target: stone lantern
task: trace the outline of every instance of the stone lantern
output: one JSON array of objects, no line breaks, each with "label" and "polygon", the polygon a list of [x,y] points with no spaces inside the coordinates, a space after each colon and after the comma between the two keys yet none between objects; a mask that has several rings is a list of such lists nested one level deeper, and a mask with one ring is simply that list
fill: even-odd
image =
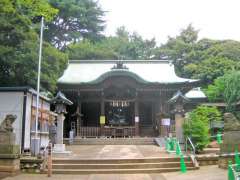
[{"label": "stone lantern", "polygon": [[173,105],[173,108],[172,113],[174,113],[175,117],[175,127],[177,140],[181,143],[184,143],[183,128],[182,128],[184,121],[184,115],[185,111],[184,108],[184,104],[190,101],[188,98],[183,95],[181,91],[177,91],[177,92],[168,102],[168,103]]},{"label": "stone lantern", "polygon": [[64,120],[65,118],[64,114],[66,114],[66,106],[68,105],[72,105],[73,103],[65,97],[65,95],[59,91],[56,96],[51,101],[51,103],[55,105],[55,112],[57,115],[57,133],[56,144],[54,144],[53,151],[53,153],[70,153],[66,151],[65,150],[65,144],[63,144],[63,133],[64,127],[63,129],[64,124]]}]

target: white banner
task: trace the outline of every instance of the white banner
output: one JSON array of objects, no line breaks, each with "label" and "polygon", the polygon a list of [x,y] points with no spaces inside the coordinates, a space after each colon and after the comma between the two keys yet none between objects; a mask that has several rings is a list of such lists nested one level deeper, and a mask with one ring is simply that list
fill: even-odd
[{"label": "white banner", "polygon": [[161,121],[161,125],[170,126],[170,120],[171,122],[170,118],[163,118]]},{"label": "white banner", "polygon": [[137,116],[135,116],[135,122],[139,123],[137,122],[139,122],[139,117]]}]

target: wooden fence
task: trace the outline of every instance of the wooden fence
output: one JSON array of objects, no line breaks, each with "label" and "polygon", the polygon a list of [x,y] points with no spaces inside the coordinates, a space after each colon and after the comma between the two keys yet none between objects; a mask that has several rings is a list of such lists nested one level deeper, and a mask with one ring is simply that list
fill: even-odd
[{"label": "wooden fence", "polygon": [[121,127],[87,127],[80,127],[79,130],[79,136],[84,137],[97,137],[101,136],[110,137],[131,137],[135,136],[135,127],[133,126],[123,126]]}]

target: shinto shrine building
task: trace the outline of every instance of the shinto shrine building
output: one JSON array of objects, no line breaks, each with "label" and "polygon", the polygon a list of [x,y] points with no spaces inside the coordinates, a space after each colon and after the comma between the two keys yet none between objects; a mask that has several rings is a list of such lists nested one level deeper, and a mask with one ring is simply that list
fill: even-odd
[{"label": "shinto shrine building", "polygon": [[199,86],[199,80],[181,78],[176,75],[173,64],[166,60],[70,60],[68,65],[63,75],[58,80],[58,89],[65,94],[74,104],[67,109],[65,128],[68,132],[71,128],[75,130],[77,136],[81,137],[102,136],[112,137],[155,136],[161,134],[161,118],[167,118],[171,119],[171,124],[175,124],[174,120],[174,116],[169,100],[173,101],[173,99],[177,100],[179,96],[179,92],[184,94],[195,87]]}]

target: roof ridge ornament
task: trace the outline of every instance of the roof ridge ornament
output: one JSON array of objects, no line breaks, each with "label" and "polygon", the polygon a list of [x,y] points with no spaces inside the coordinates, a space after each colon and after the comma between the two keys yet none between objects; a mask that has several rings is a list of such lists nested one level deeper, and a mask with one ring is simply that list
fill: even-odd
[{"label": "roof ridge ornament", "polygon": [[173,104],[178,102],[185,103],[190,101],[190,99],[185,96],[179,89],[173,96],[169,101],[168,99],[168,103],[171,104]]},{"label": "roof ridge ornament", "polygon": [[115,65],[110,69],[114,70],[121,69],[128,70],[128,67],[127,69],[126,65],[123,64],[123,61],[118,61],[117,60],[116,65]]}]

